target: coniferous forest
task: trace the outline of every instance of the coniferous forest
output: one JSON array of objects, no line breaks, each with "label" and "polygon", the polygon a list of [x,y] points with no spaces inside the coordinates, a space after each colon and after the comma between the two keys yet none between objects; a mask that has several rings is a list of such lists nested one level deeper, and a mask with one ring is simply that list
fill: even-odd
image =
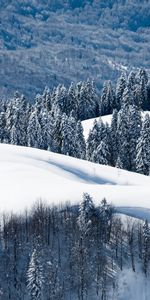
[{"label": "coniferous forest", "polygon": [[[75,84],[72,83],[68,88],[63,85],[59,85],[53,89],[45,88],[43,95],[37,95],[32,104],[22,95],[16,92],[12,100],[5,101],[1,100],[0,111],[0,142],[17,145],[33,147],[67,155],[82,159],[86,159],[93,162],[112,166],[149,175],[150,165],[150,117],[148,113],[143,116],[143,111],[150,111],[150,84],[148,80],[149,75],[143,68],[136,72],[132,72],[127,76],[124,72],[118,79],[115,86],[109,81],[105,82],[101,94],[95,89],[93,81],[89,80]],[[102,119],[96,120],[93,127],[90,131],[87,141],[84,140],[83,132],[82,121],[88,119],[106,115],[112,114],[112,120],[110,125],[103,123]]]}]

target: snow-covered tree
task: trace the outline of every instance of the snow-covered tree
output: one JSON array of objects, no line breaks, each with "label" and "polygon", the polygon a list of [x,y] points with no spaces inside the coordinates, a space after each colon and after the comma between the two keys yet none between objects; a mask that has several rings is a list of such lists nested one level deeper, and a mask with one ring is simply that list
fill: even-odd
[{"label": "snow-covered tree", "polygon": [[105,82],[103,87],[100,103],[100,115],[107,115],[112,113],[113,109],[114,107],[115,109],[115,97],[111,82],[112,81],[108,81],[106,82]]},{"label": "snow-covered tree", "polygon": [[111,163],[114,167],[116,164],[116,163],[118,155],[118,139],[117,130],[118,116],[118,112],[115,108],[115,110],[113,110],[112,119],[110,129],[110,134],[111,150]]},{"label": "snow-covered tree", "polygon": [[47,87],[46,86],[42,95],[44,106],[48,112],[51,111],[52,104],[51,95],[50,89]]},{"label": "snow-covered tree", "polygon": [[108,146],[105,141],[106,140],[102,140],[97,148],[93,153],[91,159],[93,162],[105,165],[109,165],[110,158],[110,154]]},{"label": "snow-covered tree", "polygon": [[75,140],[76,153],[75,157],[82,159],[85,159],[86,153],[86,145],[83,133],[83,129],[81,121],[79,120],[76,125]]},{"label": "snow-covered tree", "polygon": [[143,258],[143,262],[144,270],[145,274],[147,274],[148,268],[148,263],[150,259],[150,230],[148,220],[145,220],[144,224],[143,225],[143,252],[142,254]]},{"label": "snow-covered tree", "polygon": [[27,131],[28,145],[30,147],[39,148],[43,149],[43,144],[42,131],[41,126],[38,119],[38,115],[36,110],[34,110],[31,114],[29,120]]},{"label": "snow-covered tree", "polygon": [[80,230],[83,234],[84,235],[88,234],[88,231],[91,225],[91,219],[93,215],[95,208],[93,201],[90,195],[84,192],[82,201],[79,207],[79,212],[78,221],[77,219],[78,225]]},{"label": "snow-covered tree", "polygon": [[135,106],[130,106],[128,112],[128,119],[129,137],[129,143],[130,161],[130,169],[131,171],[135,171],[136,169],[136,150],[137,142],[140,136],[140,133],[142,124],[141,117],[141,113],[137,107]]},{"label": "snow-covered tree", "polygon": [[148,114],[147,113],[143,122],[140,136],[138,140],[137,146],[136,149],[136,171],[143,174],[148,175],[149,175],[150,171],[150,118]]},{"label": "snow-covered tree", "polygon": [[116,86],[116,107],[115,107],[118,111],[121,108],[122,104],[122,97],[125,89],[127,85],[126,78],[125,74],[123,73],[122,73],[120,78],[118,80]]},{"label": "snow-covered tree", "polygon": [[74,137],[75,137],[76,127],[76,122],[74,118],[73,117],[69,117],[65,114],[63,114],[61,122],[61,130],[62,140],[61,153],[64,154],[71,156],[75,156],[76,149],[75,146],[75,140],[71,138]]},{"label": "snow-covered tree", "polygon": [[133,71],[132,70],[129,74],[127,82],[127,87],[132,90],[133,90],[136,83],[136,73]]},{"label": "snow-covered tree", "polygon": [[78,99],[76,93],[76,88],[74,84],[72,82],[68,90],[68,102],[67,113],[69,116],[71,112],[74,111],[74,115],[77,119],[78,111]]},{"label": "snow-covered tree", "polygon": [[6,113],[3,109],[0,113],[0,140],[1,144],[3,142],[7,142],[7,136],[8,136],[6,124]]},{"label": "snow-covered tree", "polygon": [[98,105],[96,92],[95,90],[93,81],[88,80],[87,82],[83,82],[80,88],[80,91],[78,95],[78,118],[81,120],[83,120],[95,117],[97,115]]},{"label": "snow-covered tree", "polygon": [[37,249],[34,249],[32,253],[29,265],[27,272],[27,287],[32,300],[41,300],[43,299],[42,295],[43,283],[43,271],[42,264],[41,264],[39,252],[38,253]]},{"label": "snow-covered tree", "polygon": [[59,110],[62,113],[60,114],[66,113],[67,115],[68,111],[68,95],[66,87],[63,85],[58,85],[53,95],[52,104],[52,111],[54,111],[54,112]]},{"label": "snow-covered tree", "polygon": [[120,158],[121,163],[124,169],[130,170],[130,147],[129,134],[128,117],[128,108],[123,108],[119,111],[118,116],[118,124],[117,128],[118,142],[118,155]]},{"label": "snow-covered tree", "polygon": [[96,150],[100,143],[106,136],[106,129],[104,124],[101,119],[99,121],[95,120],[94,123],[93,127],[90,131],[87,141],[87,147],[86,156],[87,160],[92,160],[92,156],[94,151]]}]

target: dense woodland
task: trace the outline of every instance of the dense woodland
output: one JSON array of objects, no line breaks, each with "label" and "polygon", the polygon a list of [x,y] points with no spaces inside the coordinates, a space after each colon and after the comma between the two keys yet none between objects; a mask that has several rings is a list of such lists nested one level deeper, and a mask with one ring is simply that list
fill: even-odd
[{"label": "dense woodland", "polygon": [[89,194],[84,194],[81,202],[79,206],[72,207],[68,204],[61,207],[50,207],[39,201],[32,209],[19,216],[5,214],[1,217],[0,246],[0,299],[5,300],[11,299],[30,300],[86,300],[97,300],[118,299],[119,293],[117,282],[117,273],[123,270],[126,266],[134,272],[140,267],[144,275],[148,277],[150,264],[150,230],[147,221],[143,222],[139,222],[129,218],[122,223],[120,216],[115,214],[114,209],[104,198],[96,208]]},{"label": "dense woodland", "polygon": [[[86,159],[93,162],[117,167],[149,175],[150,165],[150,117],[148,113],[142,118],[142,112],[150,109],[150,85],[147,72],[141,68],[137,73],[131,72],[127,77],[124,73],[118,78],[116,86],[112,85],[111,81],[105,82],[102,90],[101,97],[97,94],[93,81],[80,82],[76,84],[72,83],[68,89],[63,85],[59,85],[51,91],[46,87],[42,95],[37,95],[33,105],[26,100],[24,96],[16,92],[13,99],[6,101],[1,101],[0,110],[0,142],[18,145],[34,147],[67,155],[82,159]],[[111,125],[105,124],[101,120],[95,121],[94,125],[86,142],[83,135],[83,130],[81,121],[87,119],[105,115],[113,113]]]},{"label": "dense woodland", "polygon": [[102,88],[103,82],[110,79],[115,82],[116,77],[120,75],[122,70],[126,70],[129,72],[132,68],[136,69],[140,67],[150,70],[150,30],[149,26],[150,14],[150,0],[46,0],[0,0],[0,22],[1,26],[0,35],[0,85],[1,95],[6,98],[12,94],[12,91],[19,90],[31,99],[36,93],[41,93],[45,85],[51,87],[56,86],[60,83],[69,86],[71,82],[84,81],[90,76],[94,79],[97,87]]}]

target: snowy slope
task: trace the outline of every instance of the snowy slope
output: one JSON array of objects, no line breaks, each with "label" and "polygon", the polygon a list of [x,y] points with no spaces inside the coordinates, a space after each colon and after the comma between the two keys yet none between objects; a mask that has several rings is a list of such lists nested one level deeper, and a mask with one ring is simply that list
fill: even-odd
[{"label": "snowy slope", "polygon": [[104,123],[104,124],[108,123],[110,125],[111,123],[112,115],[107,115],[105,116],[96,118],[92,118],[87,120],[82,121],[83,131],[85,139],[86,141],[87,139],[90,131],[93,127],[94,123],[95,120],[99,121],[101,119]]},{"label": "snowy slope", "polygon": [[[142,216],[143,212],[150,215],[148,209],[150,209],[150,177],[145,176],[121,170],[106,166],[99,165],[89,162],[41,150],[10,145],[0,144],[0,195],[1,193],[0,210],[2,211],[6,210],[21,211],[26,207],[30,208],[33,203],[38,199],[41,199],[49,203],[63,203],[67,201],[71,201],[71,203],[77,203],[81,200],[83,192],[89,192],[97,204],[104,197],[115,205],[121,207],[126,214],[125,207],[128,207],[128,212],[130,215],[130,208],[133,207],[143,207],[137,212]],[[134,210],[132,209],[132,215],[134,215]]]},{"label": "snowy slope", "polygon": [[[101,117],[89,119],[84,121],[82,121],[83,130],[85,139],[87,140],[90,130],[93,128],[94,122],[95,120],[99,121],[101,119],[104,123],[104,124],[108,123],[110,125],[111,123],[112,115],[105,115],[107,116],[103,116],[100,118]],[[142,117],[144,117],[147,112],[150,116],[150,111],[146,111],[142,113]]]}]

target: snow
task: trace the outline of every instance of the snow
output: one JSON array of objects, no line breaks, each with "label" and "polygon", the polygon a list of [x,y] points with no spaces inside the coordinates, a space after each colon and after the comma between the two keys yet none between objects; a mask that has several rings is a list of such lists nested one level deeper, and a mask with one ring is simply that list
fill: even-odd
[{"label": "snow", "polygon": [[136,270],[136,272],[134,272],[130,269],[132,268],[126,268],[118,274],[118,290],[117,299],[120,300],[128,300],[126,299],[135,300],[148,300],[150,297],[150,291],[149,278],[145,277],[144,273],[142,272],[141,271],[140,267],[139,265],[139,270]]},{"label": "snow", "polygon": [[7,211],[21,212],[26,208],[30,208],[36,200],[41,199],[46,202],[52,204],[64,203],[70,201],[72,205],[79,203],[82,198],[82,194],[85,192],[89,193],[97,205],[104,197],[120,209],[122,209],[125,214],[127,209],[129,215],[131,210],[131,215],[137,215],[133,212],[138,208],[138,217],[143,217],[143,213],[149,214],[150,206],[150,177],[122,170],[107,166],[100,165],[47,151],[17,146],[2,144],[0,144],[0,191],[1,195],[0,208],[0,212]]},{"label": "snow", "polygon": [[85,139],[86,140],[87,140],[89,133],[92,128],[94,124],[95,119],[96,120],[99,121],[101,119],[104,123],[104,124],[108,123],[110,125],[111,123],[112,115],[106,115],[106,116],[95,118],[90,119],[83,121],[82,120],[83,131]]},{"label": "snow", "polygon": [[[105,115],[107,116],[97,117],[99,118],[94,118],[83,121],[82,120],[83,131],[85,139],[86,141],[87,139],[90,131],[93,127],[94,123],[95,120],[99,121],[101,119],[105,125],[107,122],[109,126],[111,124],[112,116],[113,115]],[[142,112],[142,118],[144,118],[144,116],[148,113],[150,116],[150,111],[146,111]]]}]

